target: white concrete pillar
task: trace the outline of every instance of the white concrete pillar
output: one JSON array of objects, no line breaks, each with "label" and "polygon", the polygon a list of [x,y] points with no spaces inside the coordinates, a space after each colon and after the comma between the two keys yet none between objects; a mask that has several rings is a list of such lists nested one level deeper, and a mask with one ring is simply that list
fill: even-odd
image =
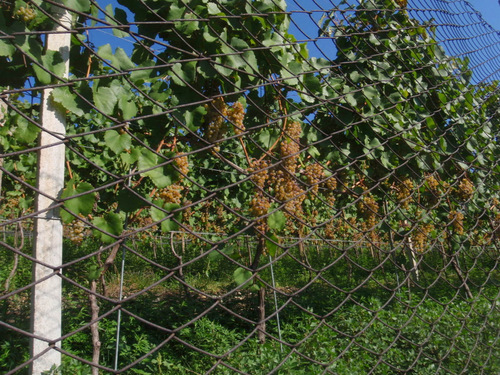
[{"label": "white concrete pillar", "polygon": [[[35,221],[35,231],[34,254],[37,260],[51,266],[47,267],[37,263],[33,266],[33,280],[37,281],[49,276],[49,278],[35,285],[32,291],[32,312],[31,316],[32,332],[44,339],[33,339],[31,345],[31,353],[32,357],[36,356],[48,349],[49,350],[32,363],[31,371],[32,375],[38,375],[54,366],[61,366],[61,354],[51,346],[49,342],[57,340],[61,336],[62,294],[62,281],[53,267],[59,267],[62,263],[62,224],[59,214],[59,210],[51,208],[63,190],[64,182],[65,145],[59,144],[65,133],[65,113],[53,105],[51,98],[51,89],[45,89],[42,94],[41,113],[41,124],[43,128],[39,140],[41,146],[56,145],[39,150],[38,156],[37,188],[46,195],[36,194],[36,209],[39,213]],[[59,51],[66,64],[65,76],[68,76],[69,63],[70,33],[47,34],[46,45],[48,50]],[[54,7],[54,16],[60,19],[60,25],[54,31],[63,31],[71,28],[71,19],[69,13],[59,8]]]}]

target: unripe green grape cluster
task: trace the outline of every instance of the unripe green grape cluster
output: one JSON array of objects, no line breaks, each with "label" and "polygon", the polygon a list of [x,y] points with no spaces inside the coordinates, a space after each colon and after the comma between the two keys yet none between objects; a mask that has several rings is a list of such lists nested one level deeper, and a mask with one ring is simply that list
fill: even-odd
[{"label": "unripe green grape cluster", "polygon": [[24,7],[25,6],[21,6],[16,12],[16,16],[26,23],[30,22],[31,21],[36,18],[36,14],[35,10],[28,6]]}]

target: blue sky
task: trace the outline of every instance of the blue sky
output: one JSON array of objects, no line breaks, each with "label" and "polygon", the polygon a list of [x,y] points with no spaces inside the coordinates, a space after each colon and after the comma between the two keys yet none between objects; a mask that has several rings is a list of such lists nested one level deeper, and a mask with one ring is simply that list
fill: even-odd
[{"label": "blue sky", "polygon": [[474,8],[480,12],[485,21],[486,21],[495,29],[500,32],[500,5],[498,0],[470,0],[469,2]]}]

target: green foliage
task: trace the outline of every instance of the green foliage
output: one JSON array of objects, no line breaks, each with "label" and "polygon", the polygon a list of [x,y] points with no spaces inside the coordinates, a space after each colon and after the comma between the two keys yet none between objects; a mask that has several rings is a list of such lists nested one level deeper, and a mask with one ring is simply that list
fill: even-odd
[{"label": "green foliage", "polygon": [[[499,311],[495,299],[498,293],[499,273],[488,254],[480,253],[471,256],[470,260],[461,259],[462,270],[469,274],[474,295],[471,301],[458,293],[460,282],[453,271],[446,268],[438,276],[431,268],[422,270],[419,286],[409,287],[401,285],[405,272],[388,262],[382,270],[366,248],[349,251],[349,258],[341,257],[342,251],[317,250],[313,241],[305,250],[314,268],[320,268],[336,259],[335,265],[322,272],[322,279],[311,284],[280,312],[282,339],[289,344],[282,347],[272,338],[263,346],[253,337],[244,341],[254,328],[232,314],[238,314],[250,320],[257,318],[252,292],[244,290],[219,302],[226,307],[206,312],[215,300],[180,294],[176,284],[165,282],[161,287],[127,302],[127,310],[146,319],[142,322],[122,313],[119,366],[124,366],[146,354],[169,336],[147,322],[175,331],[175,338],[131,369],[131,373],[144,374],[207,372],[217,361],[205,352],[224,357],[224,362],[247,373],[268,373],[282,362],[280,373],[316,373],[326,367],[310,362],[309,357],[339,374],[363,374],[372,370],[377,374],[392,374],[395,368],[403,372],[409,369],[424,374],[483,370],[493,374],[500,370],[500,361],[490,354],[498,350]],[[289,254],[274,263],[275,277],[282,295],[278,294],[278,303],[282,306],[289,298],[286,294],[310,283],[308,271],[295,260],[301,256],[300,249],[291,247]],[[225,279],[214,293],[221,295],[234,288],[233,265],[223,257],[204,259],[194,267],[185,266],[185,276],[198,290],[206,290],[203,283],[213,278],[204,274],[207,267]],[[68,283],[64,285],[63,333],[74,332],[89,322],[90,314],[87,297],[80,288]],[[125,293],[131,293],[153,283],[163,276],[162,270],[145,263],[131,253],[126,254]],[[20,352],[28,360],[27,337],[13,333],[6,327],[2,327],[0,334],[5,337],[0,358],[0,370],[6,372],[18,365]],[[103,365],[113,367],[116,332],[116,313],[100,320]],[[62,341],[62,348],[82,358],[90,359],[92,351],[89,329],[74,333]],[[16,304],[8,305],[5,300],[0,301],[0,319],[28,329],[29,319],[27,314],[20,314],[24,302],[20,299]],[[176,258],[163,249],[158,239],[155,243],[136,243],[135,251],[152,260],[156,251],[163,256],[155,259],[170,267],[175,264]],[[101,244],[99,239],[87,238],[79,247],[67,241],[64,250],[66,263],[97,250]],[[89,373],[90,367],[63,355],[63,365],[52,374]],[[93,265],[89,259],[86,264],[79,263],[64,270],[65,276],[83,283],[79,278]],[[185,262],[199,256],[200,248],[190,241],[184,252]],[[30,263],[24,262],[16,274],[15,285],[29,272]],[[120,282],[117,269],[107,276],[107,286],[112,288]],[[0,254],[3,266],[0,279],[4,280],[9,270],[6,252]],[[268,319],[268,333],[278,338],[276,318]],[[270,284],[271,278],[269,270],[258,275]],[[232,370],[219,365],[216,372],[231,374]],[[113,305],[102,301],[101,312],[107,312]],[[438,263],[429,253],[422,263]],[[268,315],[275,311],[270,298],[267,307]],[[201,313],[205,316],[187,324]],[[491,269],[488,275],[481,271]]]}]

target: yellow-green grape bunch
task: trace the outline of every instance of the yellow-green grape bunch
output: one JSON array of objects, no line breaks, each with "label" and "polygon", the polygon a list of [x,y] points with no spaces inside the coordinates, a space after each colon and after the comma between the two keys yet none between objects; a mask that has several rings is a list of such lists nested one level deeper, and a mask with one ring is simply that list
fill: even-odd
[{"label": "yellow-green grape bunch", "polygon": [[377,223],[376,219],[377,213],[379,209],[379,205],[378,204],[371,194],[367,194],[362,197],[358,202],[358,208],[361,213],[365,218],[366,222],[366,229],[372,229]]},{"label": "yellow-green grape bunch", "polygon": [[334,207],[336,201],[336,197],[332,194],[329,194],[331,195],[328,195],[327,200],[328,204],[330,207]]},{"label": "yellow-green grape bunch", "polygon": [[281,141],[280,146],[280,155],[283,160],[282,166],[288,171],[292,174],[296,172],[297,168],[298,154],[300,150],[299,142],[302,131],[300,122],[294,121],[287,124],[285,128],[286,137]]},{"label": "yellow-green grape bunch", "polygon": [[[66,236],[69,240],[75,244],[81,244],[82,242],[85,237],[85,224],[83,221],[79,220],[75,220],[70,223],[64,225],[64,229]],[[80,215],[80,217],[82,217],[83,218],[84,217]]]},{"label": "yellow-green grape bunch", "polygon": [[301,205],[305,198],[304,191],[300,187],[295,179],[288,173],[284,171],[280,170],[274,170],[270,178],[274,187],[274,190],[276,199],[282,202],[286,202],[285,207],[289,213],[298,213],[301,209]]},{"label": "yellow-green grape bunch", "polygon": [[427,175],[425,178],[425,183],[427,188],[430,192],[432,196],[432,200],[436,200],[442,196],[444,191],[444,194],[448,194],[449,187],[450,187],[449,183],[448,183],[444,181],[438,181],[436,177],[433,175]]},{"label": "yellow-green grape bunch", "polygon": [[470,199],[474,194],[475,189],[473,184],[469,179],[465,178],[460,181],[457,191],[458,198],[464,201],[466,201]]},{"label": "yellow-green grape bunch", "polygon": [[252,199],[250,203],[249,211],[252,216],[257,218],[257,224],[255,228],[259,231],[263,233],[267,232],[267,220],[263,216],[267,214],[269,210],[270,206],[269,200],[260,193],[257,193]]},{"label": "yellow-green grape bunch", "polygon": [[36,14],[35,10],[28,6],[24,7],[25,6],[21,6],[16,12],[15,15],[20,19],[26,23],[30,22],[31,21],[36,18]]},{"label": "yellow-green grape bunch", "polygon": [[326,225],[325,234],[326,238],[331,239],[340,239],[345,240],[349,235],[351,228],[347,222],[342,219],[334,219]]},{"label": "yellow-green grape bunch", "polygon": [[414,184],[413,181],[408,178],[400,182],[400,184],[397,189],[397,198],[402,208],[408,208],[409,206],[410,200],[409,198],[414,188]]},{"label": "yellow-green grape bunch", "polygon": [[302,130],[301,123],[297,121],[292,121],[287,124],[285,131],[288,138],[297,142],[299,141],[302,133]]},{"label": "yellow-green grape bunch", "polygon": [[440,185],[438,181],[435,177],[434,175],[429,175],[425,177],[426,183],[426,184],[429,190],[430,190],[433,192],[437,192],[439,189]]},{"label": "yellow-green grape bunch", "polygon": [[228,111],[228,119],[233,125],[234,131],[236,135],[240,135],[245,131],[244,120],[245,115],[244,108],[242,104],[243,103],[236,101],[231,107]]},{"label": "yellow-green grape bunch", "polygon": [[180,156],[175,159],[175,162],[178,168],[181,175],[180,178],[181,180],[187,175],[189,171],[189,167],[188,158],[187,156]]},{"label": "yellow-green grape bunch", "polygon": [[412,237],[414,243],[414,247],[416,251],[420,252],[424,252],[428,243],[430,238],[430,234],[435,228],[433,224],[428,223],[424,223],[418,227],[416,231]]},{"label": "yellow-green grape bunch", "polygon": [[450,223],[453,227],[454,233],[460,235],[464,234],[464,226],[463,222],[464,218],[464,214],[458,211],[454,210],[449,213],[448,218],[450,221]]},{"label": "yellow-green grape bunch", "polygon": [[251,174],[250,178],[254,183],[259,188],[263,189],[267,180],[268,180],[269,174],[268,167],[270,166],[266,160],[257,160],[259,161],[254,161],[249,169],[249,171]]},{"label": "yellow-green grape bunch", "polygon": [[336,177],[332,176],[328,177],[324,183],[325,188],[329,191],[327,192],[333,193],[337,188],[338,183]]},{"label": "yellow-green grape bunch", "polygon": [[173,184],[157,192],[157,198],[158,198],[168,203],[180,204],[182,199],[182,193],[183,187],[177,184]]},{"label": "yellow-green grape bunch", "polygon": [[[225,119],[227,115],[228,110],[223,98],[222,97],[218,97],[211,102],[210,105],[204,105],[207,110],[207,114],[205,119],[206,127],[206,133],[205,138],[210,142],[215,143],[221,139],[226,130],[225,125]],[[220,146],[214,147],[214,151],[219,152],[220,150]]]},{"label": "yellow-green grape bunch", "polygon": [[261,217],[265,215],[268,211],[270,207],[270,203],[268,199],[264,197],[261,193],[257,193],[252,199],[250,203],[250,208],[249,210],[251,215],[255,217]]},{"label": "yellow-green grape bunch", "polygon": [[282,165],[288,172],[292,174],[296,172],[297,168],[298,153],[300,149],[298,144],[291,140],[286,140],[280,143],[280,155],[283,161]]},{"label": "yellow-green grape bunch", "polygon": [[316,194],[318,193],[319,183],[323,178],[324,176],[324,168],[318,163],[314,163],[306,166],[305,170],[305,174],[307,181],[308,184],[311,185],[311,193],[315,195]]}]

